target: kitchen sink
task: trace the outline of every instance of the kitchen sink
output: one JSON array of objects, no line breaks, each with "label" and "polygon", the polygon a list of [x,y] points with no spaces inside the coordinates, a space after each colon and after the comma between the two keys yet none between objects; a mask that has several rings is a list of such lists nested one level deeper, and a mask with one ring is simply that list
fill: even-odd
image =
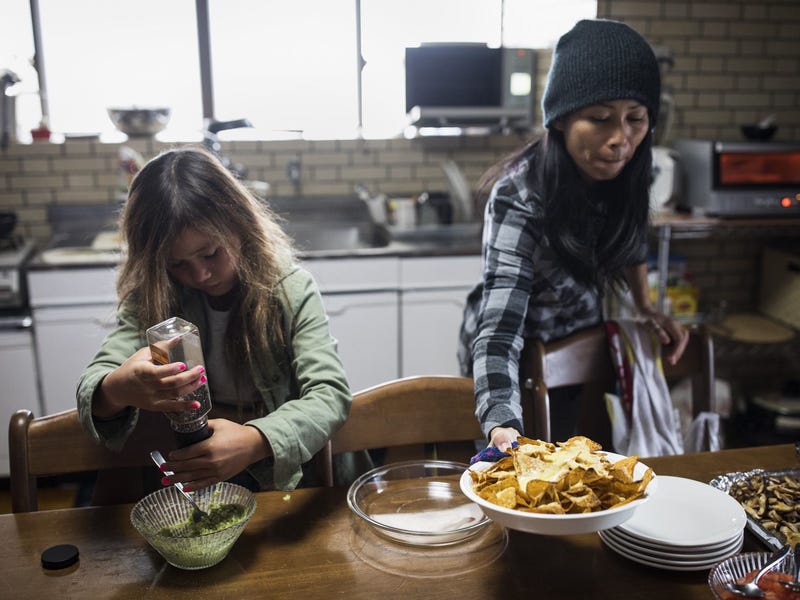
[{"label": "kitchen sink", "polygon": [[385,247],[390,243],[390,237],[385,227],[374,222],[371,217],[366,203],[355,196],[326,196],[310,197],[274,197],[267,200],[271,209],[281,217],[283,229],[294,239],[299,251],[310,252],[343,251]]},{"label": "kitchen sink", "polygon": [[420,245],[442,245],[447,246],[456,244],[475,243],[480,243],[483,223],[477,222],[460,222],[446,225],[424,225],[412,228],[400,228],[392,227],[388,228],[392,241]]},{"label": "kitchen sink", "polygon": [[389,242],[389,234],[385,227],[370,223],[349,224],[345,223],[305,222],[290,222],[284,224],[285,231],[293,238],[298,249],[307,252],[330,251],[341,251],[385,247]]}]

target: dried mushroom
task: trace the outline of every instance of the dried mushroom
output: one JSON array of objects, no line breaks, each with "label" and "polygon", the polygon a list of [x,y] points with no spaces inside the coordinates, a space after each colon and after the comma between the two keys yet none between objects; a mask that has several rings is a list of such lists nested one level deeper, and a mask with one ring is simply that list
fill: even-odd
[{"label": "dried mushroom", "polygon": [[793,544],[800,542],[800,479],[784,475],[780,476],[763,473],[757,473],[733,483],[729,490],[730,495],[740,503],[751,518],[759,522],[762,527],[776,535],[781,535],[786,543]]}]

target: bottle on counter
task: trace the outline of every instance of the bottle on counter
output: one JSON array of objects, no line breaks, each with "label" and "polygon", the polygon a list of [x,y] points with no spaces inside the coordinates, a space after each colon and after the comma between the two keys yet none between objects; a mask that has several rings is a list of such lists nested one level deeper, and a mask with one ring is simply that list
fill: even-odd
[{"label": "bottle on counter", "polygon": [[[153,360],[157,364],[167,364],[175,362],[183,362],[188,369],[204,364],[204,359],[199,331],[196,325],[178,317],[172,317],[148,329],[146,333]],[[199,408],[172,413],[165,413],[176,436],[178,447],[184,447],[203,440],[211,436],[211,432],[208,428],[208,414],[211,409],[211,399],[208,384],[204,383],[201,387],[179,399],[188,403],[199,402]]]}]

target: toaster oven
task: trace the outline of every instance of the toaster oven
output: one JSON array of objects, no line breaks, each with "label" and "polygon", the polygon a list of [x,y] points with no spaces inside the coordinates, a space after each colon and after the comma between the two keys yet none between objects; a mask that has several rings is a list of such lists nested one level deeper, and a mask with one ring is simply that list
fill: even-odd
[{"label": "toaster oven", "polygon": [[683,178],[683,196],[678,203],[679,207],[692,212],[723,218],[782,216],[800,216],[800,143],[772,142],[729,142],[684,139],[675,141],[674,148],[678,152]]}]

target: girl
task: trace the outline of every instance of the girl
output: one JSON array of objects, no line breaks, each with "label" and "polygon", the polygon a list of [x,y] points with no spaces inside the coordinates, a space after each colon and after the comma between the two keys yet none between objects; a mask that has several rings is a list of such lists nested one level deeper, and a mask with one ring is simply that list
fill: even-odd
[{"label": "girl", "polygon": [[[166,483],[182,482],[190,491],[230,478],[255,490],[295,488],[301,480],[303,465],[320,449],[348,415],[351,396],[317,287],[310,274],[295,264],[291,243],[266,206],[254,197],[212,154],[200,149],[169,150],[147,163],[132,182],[120,227],[127,254],[118,274],[118,323],[80,378],[76,397],[82,424],[91,436],[112,448],[121,446],[136,425],[139,411],[172,412],[186,410],[186,402],[177,399],[209,382],[213,407],[209,424],[212,436],[200,442],[168,453],[165,469],[175,473]],[[154,365],[144,334],[147,328],[171,316],[179,316],[199,326],[206,364],[189,369],[182,363]]]}]

